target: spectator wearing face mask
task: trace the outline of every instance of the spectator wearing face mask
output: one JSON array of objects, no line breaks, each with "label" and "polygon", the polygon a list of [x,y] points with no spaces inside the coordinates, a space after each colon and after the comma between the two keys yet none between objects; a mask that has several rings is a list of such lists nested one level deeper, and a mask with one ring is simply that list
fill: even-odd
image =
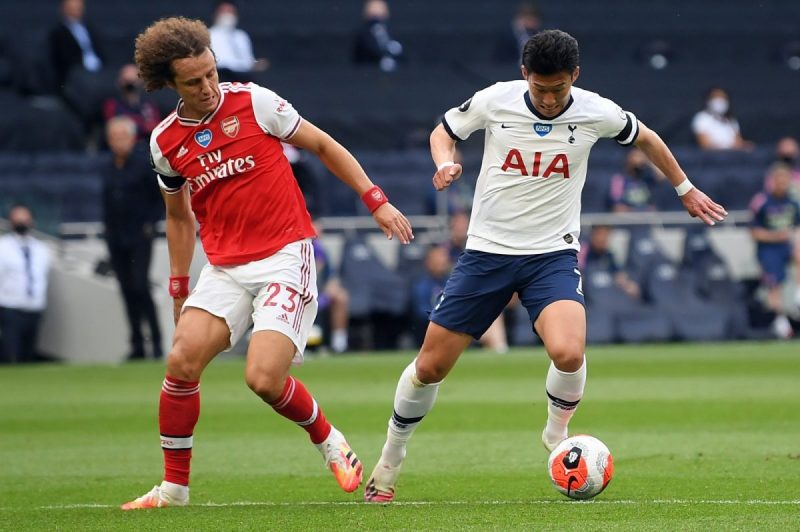
[{"label": "spectator wearing face mask", "polygon": [[263,58],[255,59],[251,39],[248,33],[238,27],[238,9],[236,3],[232,1],[219,1],[215,9],[213,25],[209,28],[211,41],[211,47],[216,57],[220,81],[250,81],[249,73],[267,70],[269,66],[268,60]]},{"label": "spectator wearing face mask", "polygon": [[8,217],[13,232],[0,237],[0,363],[30,362],[34,360],[36,340],[39,322],[46,303],[47,286],[50,263],[50,252],[42,242],[30,235],[34,220],[30,210],[25,205],[17,204],[9,208]]},{"label": "spectator wearing face mask", "polygon": [[354,61],[358,64],[376,64],[383,72],[390,72],[396,70],[399,62],[403,55],[403,47],[401,43],[391,37],[388,27],[390,12],[387,2],[383,0],[367,0],[364,5],[362,17],[364,22],[357,34],[354,52]]},{"label": "spectator wearing face mask", "polygon": [[117,81],[118,94],[106,100],[103,105],[103,116],[106,123],[116,116],[126,116],[135,122],[137,130],[137,140],[146,140],[161,120],[161,115],[156,105],[145,96],[143,89],[143,84],[138,75],[138,68],[133,64],[126,64],[120,69]]},{"label": "spectator wearing face mask", "polygon": [[780,139],[776,146],[776,162],[786,164],[789,168],[792,175],[792,182],[790,194],[794,199],[800,201],[800,147],[796,139],[792,137],[785,137]]},{"label": "spectator wearing face mask", "polygon": [[664,178],[663,174],[649,162],[645,154],[641,150],[634,148],[628,153],[623,172],[615,174],[611,179],[608,198],[609,210],[613,212],[638,212],[655,210],[655,205],[652,200],[652,189],[656,182]]},{"label": "spectator wearing face mask", "polygon": [[692,128],[699,146],[705,150],[748,150],[753,148],[753,144],[742,137],[739,124],[732,112],[729,96],[724,89],[716,87],[711,89],[706,96],[706,108],[695,114],[692,123]]}]

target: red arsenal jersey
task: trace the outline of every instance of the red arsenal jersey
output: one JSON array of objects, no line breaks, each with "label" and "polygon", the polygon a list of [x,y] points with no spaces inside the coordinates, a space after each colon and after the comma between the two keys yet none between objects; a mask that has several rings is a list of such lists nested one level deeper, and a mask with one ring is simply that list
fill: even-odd
[{"label": "red arsenal jersey", "polygon": [[315,235],[303,196],[281,146],[281,140],[289,139],[297,130],[302,119],[292,105],[273,92],[256,84],[220,83],[221,98],[217,109],[200,120],[187,119],[178,116],[182,103],[153,131],[150,142],[153,165],[159,176],[159,185],[168,193],[176,193],[188,185],[191,193],[191,205],[200,226],[200,239],[210,263],[214,265],[236,265],[267,258],[289,243]]}]

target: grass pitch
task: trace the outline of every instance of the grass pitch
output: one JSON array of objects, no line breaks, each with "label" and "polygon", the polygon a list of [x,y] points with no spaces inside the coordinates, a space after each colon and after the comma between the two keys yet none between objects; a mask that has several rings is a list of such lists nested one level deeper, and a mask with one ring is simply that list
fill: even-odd
[{"label": "grass pitch", "polygon": [[[569,501],[551,488],[545,469],[547,455],[538,439],[545,418],[544,381],[548,361],[541,348],[518,350],[502,357],[469,350],[441,389],[437,405],[413,437],[395,503],[387,506],[361,504],[363,490],[350,495],[341,493],[303,432],[265,407],[244,385],[242,360],[217,360],[203,377],[201,418],[196,430],[190,507],[122,513],[117,506],[160,482],[161,460],[157,429],[157,403],[164,367],[154,362],[117,367],[76,367],[52,365],[0,368],[0,530],[234,530],[443,529],[544,530],[798,530],[800,522],[800,343],[788,343],[594,347],[589,350],[587,390],[570,428],[573,433],[589,433],[602,439],[613,452],[617,474],[606,491],[588,504]],[[397,378],[414,353],[311,359],[297,371],[332,421],[344,432],[364,463],[366,477],[380,453]]]}]

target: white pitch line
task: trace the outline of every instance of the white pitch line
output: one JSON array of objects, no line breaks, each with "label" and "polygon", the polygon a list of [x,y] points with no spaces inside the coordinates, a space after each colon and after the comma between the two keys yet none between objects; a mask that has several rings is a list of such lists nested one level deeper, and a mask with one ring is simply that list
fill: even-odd
[{"label": "white pitch line", "polygon": [[[498,506],[573,505],[577,504],[594,505],[751,505],[780,506],[800,506],[800,500],[704,500],[682,499],[656,499],[654,500],[606,500],[584,501],[558,500],[539,500],[452,501],[397,501],[387,504],[391,506]],[[366,503],[359,501],[309,501],[287,502],[265,501],[235,501],[226,503],[207,502],[190,504],[196,507],[224,508],[229,507],[302,507],[325,506],[376,506],[381,505],[376,503]],[[74,504],[39,506],[40,510],[91,509],[119,508],[119,505],[85,503]],[[3,508],[3,510],[11,510],[11,508]]]}]

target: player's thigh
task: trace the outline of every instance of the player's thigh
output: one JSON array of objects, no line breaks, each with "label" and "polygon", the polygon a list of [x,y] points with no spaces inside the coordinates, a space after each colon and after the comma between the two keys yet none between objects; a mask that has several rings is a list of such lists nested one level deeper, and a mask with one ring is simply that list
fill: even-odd
[{"label": "player's thigh", "polygon": [[518,258],[469,250],[460,257],[445,285],[444,290],[430,316],[430,321],[449,331],[467,334],[477,340],[485,333],[507,305],[515,290],[515,272]]},{"label": "player's thigh", "polygon": [[185,303],[182,310],[182,316],[191,308],[201,309],[214,316],[221,318],[229,331],[226,343],[221,350],[228,350],[238,343],[247,331],[252,323],[252,306],[254,297],[242,283],[231,275],[232,269],[225,270],[207,264],[201,272],[197,284]]},{"label": "player's thigh", "polygon": [[167,360],[167,374],[178,379],[192,381],[197,380],[208,363],[220,352],[228,346],[230,335],[230,331],[224,319],[198,307],[185,308],[177,324],[172,347]]},{"label": "player's thigh", "polygon": [[294,341],[282,332],[271,330],[262,330],[252,333],[246,359],[245,378],[248,385],[254,392],[268,402],[278,399],[281,394],[293,360],[297,350]]},{"label": "player's thigh", "polygon": [[575,300],[557,300],[547,305],[540,313],[534,325],[535,330],[542,340],[548,354],[558,369],[567,372],[576,371],[581,366],[585,349],[586,335],[586,317],[584,305]]},{"label": "player's thigh", "polygon": [[425,384],[439,382],[445,378],[463,352],[470,344],[473,338],[469,334],[449,330],[431,321],[428,326],[423,344],[417,357],[415,366],[417,378]]},{"label": "player's thigh", "polygon": [[568,372],[573,365],[580,367],[585,346],[586,322],[581,274],[577,267],[577,255],[572,249],[526,258],[520,268],[521,287],[518,291],[520,300],[527,310],[534,329],[544,343],[548,354],[558,368]]}]

